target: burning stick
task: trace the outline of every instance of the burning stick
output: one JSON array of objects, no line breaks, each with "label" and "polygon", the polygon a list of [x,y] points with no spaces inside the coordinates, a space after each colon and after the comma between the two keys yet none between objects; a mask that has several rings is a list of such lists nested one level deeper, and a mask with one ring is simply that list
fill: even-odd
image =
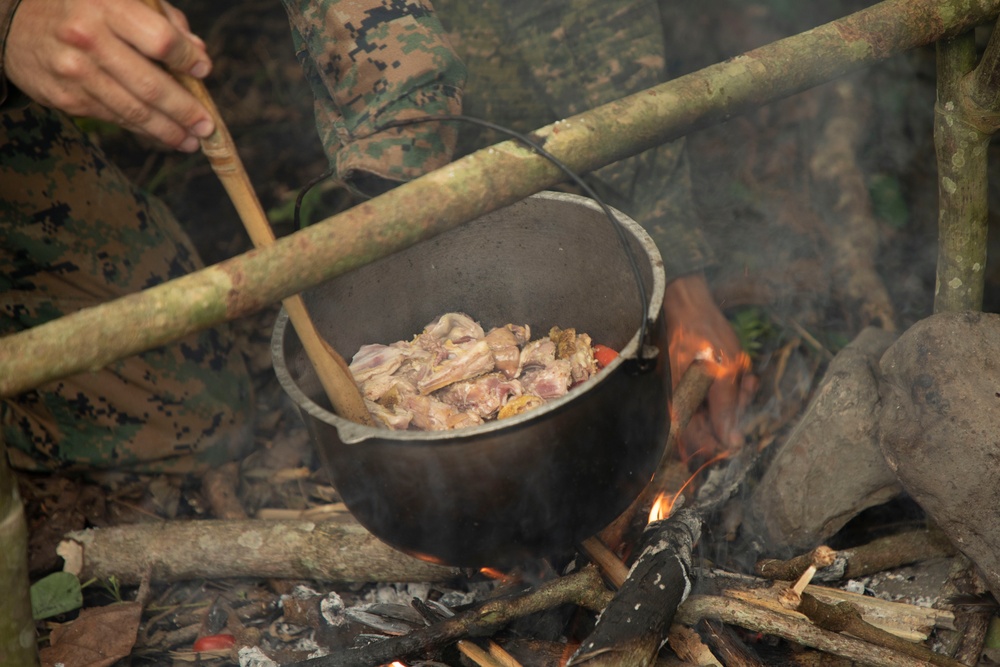
[{"label": "burning stick", "polygon": [[673,393],[672,400],[672,418],[664,455],[651,481],[635,501],[616,519],[599,534],[601,541],[613,551],[617,550],[634,519],[643,509],[650,506],[659,494],[666,491],[667,485],[663,482],[672,478],[672,462],[669,453],[675,450],[678,439],[694,413],[704,400],[714,379],[706,368],[706,361],[696,360],[685,371]]},{"label": "burning stick", "polygon": [[577,665],[627,667],[631,665],[649,665],[662,644],[678,606],[688,595],[693,584],[691,576],[693,547],[701,533],[701,519],[695,511],[679,510],[667,519],[652,522],[647,526],[644,536],[645,546],[619,591],[601,614],[594,630],[567,663],[566,667]]}]

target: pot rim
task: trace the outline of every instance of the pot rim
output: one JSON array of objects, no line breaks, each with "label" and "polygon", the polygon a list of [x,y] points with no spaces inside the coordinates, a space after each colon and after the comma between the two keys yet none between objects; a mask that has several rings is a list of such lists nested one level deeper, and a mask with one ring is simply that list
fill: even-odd
[{"label": "pot rim", "polygon": [[[277,378],[283,389],[295,403],[313,417],[337,429],[339,437],[344,444],[360,444],[369,439],[396,441],[419,441],[430,443],[454,444],[452,440],[513,428],[534,420],[560,408],[605,380],[625,362],[637,358],[642,341],[638,340],[642,329],[638,328],[613,362],[587,381],[572,389],[565,395],[519,415],[459,429],[432,431],[397,430],[382,427],[362,425],[343,418],[325,409],[309,398],[292,377],[285,362],[283,351],[284,336],[288,328],[288,314],[282,306],[272,331],[271,348],[272,365]],[[650,328],[661,312],[666,282],[662,258],[654,242],[640,225],[617,209],[609,207],[617,222],[640,244],[650,261],[653,284],[647,291],[646,328]],[[582,205],[603,214],[601,206],[593,199],[575,194],[551,191],[542,191],[527,198],[545,199]],[[667,352],[646,349],[646,357]]]}]

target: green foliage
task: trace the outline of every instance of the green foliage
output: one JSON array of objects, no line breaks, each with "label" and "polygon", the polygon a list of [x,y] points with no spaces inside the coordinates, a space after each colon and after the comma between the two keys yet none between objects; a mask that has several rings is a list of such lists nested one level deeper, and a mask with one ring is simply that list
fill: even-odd
[{"label": "green foliage", "polygon": [[38,620],[48,618],[80,608],[83,604],[82,589],[80,582],[76,575],[66,572],[55,572],[34,583],[30,589],[30,596],[33,619]]},{"label": "green foliage", "polygon": [[775,338],[777,332],[773,323],[764,310],[758,307],[748,307],[736,311],[730,317],[730,321],[743,349],[753,359],[757,359],[768,340]]},{"label": "green foliage", "polygon": [[869,181],[868,186],[874,212],[877,218],[883,221],[892,228],[898,230],[904,228],[909,219],[910,213],[898,178],[891,174],[882,173],[874,175]]},{"label": "green foliage", "polygon": [[111,575],[107,581],[102,583],[103,586],[116,602],[122,602],[123,599],[120,588],[120,583],[114,575]]}]

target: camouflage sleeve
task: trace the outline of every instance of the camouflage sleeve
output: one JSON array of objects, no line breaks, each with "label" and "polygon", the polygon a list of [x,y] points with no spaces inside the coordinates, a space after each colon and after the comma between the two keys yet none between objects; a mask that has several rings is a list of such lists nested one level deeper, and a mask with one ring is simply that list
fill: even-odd
[{"label": "camouflage sleeve", "polygon": [[380,126],[395,120],[448,113],[460,113],[465,68],[448,42],[428,0],[283,0],[290,20],[296,53],[314,94],[317,125],[325,150],[339,177],[365,194],[375,194],[397,182],[412,179],[447,163],[454,152],[457,131],[446,124],[428,123],[379,131]]},{"label": "camouflage sleeve", "polygon": [[8,83],[4,69],[5,63],[5,56],[7,40],[14,13],[21,0],[0,0],[0,107],[6,102],[8,95]]},{"label": "camouflage sleeve", "polygon": [[[516,36],[532,71],[534,86],[558,117],[567,117],[668,80],[667,52],[657,0],[631,0],[610,5],[602,0],[564,0],[560,2],[538,2],[534,0],[509,0],[505,3],[509,33]],[[648,231],[662,253],[668,278],[702,270],[713,262],[711,250],[701,233],[683,140],[678,140],[597,170],[593,175],[600,190]]]}]

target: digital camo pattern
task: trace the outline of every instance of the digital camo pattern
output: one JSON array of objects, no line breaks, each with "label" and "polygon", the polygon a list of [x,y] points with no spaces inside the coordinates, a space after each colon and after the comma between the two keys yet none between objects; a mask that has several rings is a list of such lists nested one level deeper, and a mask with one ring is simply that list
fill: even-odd
[{"label": "digital camo pattern", "polygon": [[360,188],[369,174],[396,182],[409,180],[448,163],[458,134],[453,127],[430,123],[378,131],[380,126],[399,119],[460,112],[465,69],[445,38],[429,3],[412,0],[283,0],[290,21],[296,53],[314,94],[317,123],[324,146],[340,178]]},{"label": "digital camo pattern", "polygon": [[[21,110],[3,110],[0,119],[0,335],[12,333],[196,270],[202,264],[189,240],[161,202],[138,191],[66,117],[32,104]],[[0,402],[0,426],[13,464],[20,469],[49,470],[73,467],[126,469],[136,471],[188,472],[236,457],[251,444],[252,400],[250,380],[243,361],[226,328],[220,327],[116,363],[106,369],[58,381]]]}]

